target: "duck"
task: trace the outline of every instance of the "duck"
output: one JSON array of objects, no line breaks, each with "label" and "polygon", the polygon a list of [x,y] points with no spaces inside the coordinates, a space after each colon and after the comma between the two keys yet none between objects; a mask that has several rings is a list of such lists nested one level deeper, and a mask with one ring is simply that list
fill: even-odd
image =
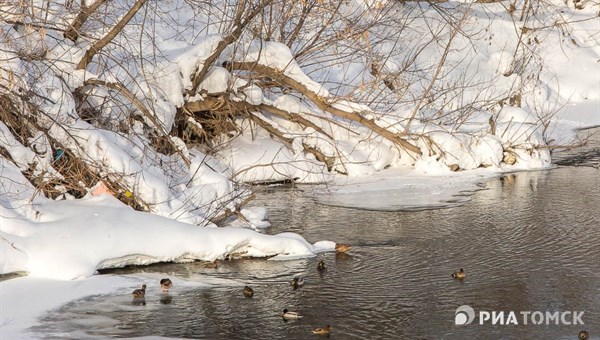
[{"label": "duck", "polygon": [[168,278],[164,278],[160,280],[160,284],[162,292],[168,292],[170,288],[171,288],[173,284],[171,280]]},{"label": "duck", "polygon": [[144,298],[145,296],[145,291],[147,286],[144,283],[141,287],[141,289],[135,289],[132,293],[133,298]]},{"label": "duck", "polygon": [[325,326],[327,327],[320,328],[316,328],[312,330],[312,333],[318,335],[329,335],[331,332],[332,327],[329,325]]},{"label": "duck", "polygon": [[283,311],[281,315],[283,318],[284,319],[298,319],[303,317],[302,315],[297,312],[290,311],[287,309],[283,309]]},{"label": "duck", "polygon": [[294,277],[292,281],[291,282],[292,287],[295,289],[296,289],[301,286],[304,285],[304,279],[301,277]]},{"label": "duck", "polygon": [[587,331],[583,330],[579,332],[578,337],[579,340],[588,340],[589,338],[589,333]]},{"label": "duck", "polygon": [[340,243],[336,243],[335,248],[336,252],[340,252],[344,253],[351,250],[352,248],[352,246],[348,244]]},{"label": "duck", "polygon": [[243,290],[243,295],[247,298],[252,298],[254,294],[254,293],[253,289],[248,286],[245,286]]},{"label": "duck", "polygon": [[456,272],[454,272],[451,276],[456,279],[462,280],[464,279],[466,275],[463,268],[460,268],[460,270]]},{"label": "duck", "polygon": [[326,269],[326,268],[325,264],[323,260],[321,260],[318,262],[317,269],[320,271],[322,271]]}]

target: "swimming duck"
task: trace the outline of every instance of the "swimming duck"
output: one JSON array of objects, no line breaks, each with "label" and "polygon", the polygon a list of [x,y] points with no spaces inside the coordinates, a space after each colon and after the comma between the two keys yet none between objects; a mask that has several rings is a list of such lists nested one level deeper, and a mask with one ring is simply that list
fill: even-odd
[{"label": "swimming duck", "polygon": [[302,315],[296,312],[290,311],[287,310],[289,309],[284,309],[281,315],[285,319],[298,319],[303,317]]},{"label": "swimming duck", "polygon": [[338,243],[337,242],[335,248],[336,252],[346,252],[352,249],[352,246],[348,244]]},{"label": "swimming duck", "polygon": [[587,331],[583,330],[579,332],[578,337],[579,340],[588,340],[589,338],[589,333]]},{"label": "swimming duck", "polygon": [[301,277],[294,277],[292,281],[291,282],[292,287],[295,289],[296,289],[301,286],[304,285],[304,279]]},{"label": "swimming duck", "polygon": [[142,289],[135,289],[132,293],[133,298],[144,298],[145,296],[146,285],[144,283],[141,288]]},{"label": "swimming duck", "polygon": [[321,260],[318,262],[317,269],[320,271],[322,271],[326,269],[326,268],[325,264],[323,260]]},{"label": "swimming duck", "polygon": [[464,279],[466,275],[463,268],[460,268],[460,270],[456,272],[454,272],[451,276],[456,279],[462,280]]},{"label": "swimming duck", "polygon": [[325,326],[327,327],[321,328],[316,328],[312,330],[313,334],[320,335],[329,335],[331,332],[332,327],[329,325]]},{"label": "swimming duck", "polygon": [[243,295],[247,298],[252,298],[254,294],[254,293],[253,289],[248,286],[245,286],[243,290]]},{"label": "swimming duck", "polygon": [[172,286],[173,284],[172,282],[169,278],[165,278],[160,280],[160,285],[163,292],[168,292],[169,290]]}]

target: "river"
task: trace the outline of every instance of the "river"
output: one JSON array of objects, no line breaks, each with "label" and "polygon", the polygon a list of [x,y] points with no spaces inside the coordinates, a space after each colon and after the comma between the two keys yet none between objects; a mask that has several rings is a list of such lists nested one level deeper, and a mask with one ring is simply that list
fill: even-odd
[{"label": "river", "polygon": [[[169,301],[149,297],[145,306],[131,306],[129,297],[95,296],[70,303],[45,316],[36,331],[55,338],[168,336],[178,338],[233,339],[316,339],[310,329],[331,324],[331,339],[575,339],[580,330],[587,329],[591,335],[600,336],[600,170],[596,166],[600,160],[599,144],[591,144],[587,148],[555,155],[559,166],[551,170],[513,173],[485,182],[485,189],[475,192],[467,203],[443,209],[414,211],[373,211],[321,205],[314,200],[312,187],[273,186],[259,190],[253,205],[268,207],[271,224],[268,233],[297,232],[311,242],[326,239],[352,244],[350,253],[326,253],[314,258],[291,261],[270,261],[259,259],[224,261],[217,269],[205,268],[200,264],[162,264],[141,268],[116,270],[117,275],[140,271],[175,275],[192,280],[205,276],[231,280],[236,283],[196,289],[172,289]],[[466,304],[475,310],[475,319],[468,325],[455,325],[456,309]],[[504,324],[491,325],[491,320],[480,323],[480,312],[503,314]],[[283,308],[301,312],[305,318],[286,322],[278,315]],[[295,276],[303,276],[306,283],[295,291],[288,282]],[[568,325],[554,318],[557,314],[572,323],[574,315],[579,315],[584,325]],[[240,290],[246,284],[254,288],[255,294],[251,299],[244,298]],[[463,281],[453,279],[450,274],[462,267],[467,275]],[[315,269],[321,258],[328,268],[323,273]],[[528,325],[523,324],[524,314],[528,315]],[[512,311],[516,320],[508,319]]]}]

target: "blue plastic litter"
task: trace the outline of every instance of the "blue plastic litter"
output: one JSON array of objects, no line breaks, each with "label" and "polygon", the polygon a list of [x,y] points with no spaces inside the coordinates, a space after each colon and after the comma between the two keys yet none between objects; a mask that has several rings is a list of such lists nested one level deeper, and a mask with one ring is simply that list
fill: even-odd
[{"label": "blue plastic litter", "polygon": [[61,158],[62,158],[64,154],[64,150],[60,149],[57,149],[54,154],[54,160],[57,161]]}]

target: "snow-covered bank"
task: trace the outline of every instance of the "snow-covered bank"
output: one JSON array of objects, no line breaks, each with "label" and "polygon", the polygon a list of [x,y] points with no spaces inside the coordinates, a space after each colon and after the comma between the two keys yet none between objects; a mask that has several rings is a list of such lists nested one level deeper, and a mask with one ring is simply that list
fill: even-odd
[{"label": "snow-covered bank", "polygon": [[[41,335],[30,333],[29,329],[42,314],[69,302],[92,295],[115,294],[128,298],[131,290],[146,282],[150,291],[158,291],[159,275],[134,276],[92,275],[99,269],[120,267],[131,264],[144,265],[159,262],[188,262],[196,260],[212,261],[230,256],[268,257],[273,260],[281,260],[315,256],[318,252],[335,251],[335,242],[322,241],[311,244],[299,235],[292,233],[283,233],[276,235],[266,235],[247,228],[235,227],[203,227],[180,222],[153,214],[135,211],[108,194],[83,199],[55,201],[40,198],[33,204],[16,205],[10,209],[3,205],[0,217],[0,234],[2,238],[0,265],[0,273],[23,271],[29,275],[0,282],[0,339],[31,339]],[[176,286],[203,286],[207,284],[223,285],[237,283],[206,277],[195,277],[193,281],[183,281],[175,277],[171,277]],[[253,208],[241,211],[253,225],[265,227],[265,210]]]},{"label": "snow-covered bank", "polygon": [[[90,18],[77,41],[62,34],[82,8],[60,0],[47,2],[32,1],[46,12],[25,14],[17,6],[5,5],[0,28],[1,59],[8,62],[0,70],[1,94],[35,118],[35,125],[13,123],[10,111],[0,126],[0,145],[22,172],[31,171],[30,177],[59,178],[74,182],[56,161],[58,154],[84,161],[97,180],[78,184],[79,195],[99,180],[111,181],[150,212],[200,225],[220,207],[233,208],[241,196],[232,181],[257,182],[291,179],[305,183],[324,182],[339,173],[355,177],[372,175],[386,168],[402,169],[426,165],[464,170],[490,166],[513,165],[523,170],[549,166],[549,147],[569,143],[562,128],[553,125],[560,120],[600,123],[598,108],[600,87],[600,45],[597,35],[597,3],[574,6],[555,0],[534,7],[516,2],[511,10],[503,2],[479,3],[452,1],[441,3],[381,1],[372,6],[358,0],[343,2],[340,13],[318,4],[319,11],[306,14],[298,3],[276,5],[289,7],[289,17],[268,33],[249,30],[230,36],[229,26],[215,23],[228,21],[237,7],[218,2],[204,8],[180,0],[145,9],[178,15],[135,16],[89,63],[79,68],[77,61],[110,28],[129,6],[124,0],[106,3],[107,18]],[[13,94],[25,91],[44,94],[30,100],[34,110]],[[306,15],[294,36],[294,15]],[[320,29],[325,45],[311,41]],[[54,185],[53,189],[64,195],[67,186]],[[322,27],[324,17],[331,15],[328,26]],[[211,7],[221,5],[223,10],[213,11]]]},{"label": "snow-covered bank", "polygon": [[[117,294],[128,296],[132,289],[140,287],[140,282],[147,283],[149,290],[158,290],[158,276],[141,277],[133,276],[93,275],[98,269],[120,267],[131,264],[144,265],[159,262],[188,262],[196,260],[212,261],[230,256],[268,257],[273,260],[281,260],[315,256],[318,252],[335,251],[335,242],[322,241],[311,244],[299,235],[292,233],[283,233],[276,235],[266,235],[247,228],[235,227],[202,227],[180,222],[153,214],[136,211],[107,194],[84,199],[55,201],[40,198],[33,204],[12,200],[14,206],[0,205],[0,234],[2,238],[0,264],[0,273],[23,271],[29,275],[0,282],[0,339],[29,339],[35,336],[27,331],[43,313],[76,299],[99,294]],[[252,224],[265,227],[265,209],[246,209],[242,212]],[[199,286],[209,283],[221,285],[235,283],[209,278],[197,278],[196,282],[185,282],[173,277],[176,285]],[[15,184],[19,177],[15,176],[13,180]]]},{"label": "snow-covered bank", "polygon": [[[55,234],[75,240],[122,230],[110,240],[125,241],[132,251],[101,250],[88,256],[66,276],[89,275],[89,268],[166,260],[213,259],[251,243],[251,251],[262,256],[283,254],[282,247],[267,251],[247,239],[271,242],[263,237],[221,230],[232,243],[202,250],[178,239],[185,228],[178,224],[168,234],[153,226],[138,232],[102,221],[99,228],[73,231],[45,218],[56,213],[38,210],[52,205],[46,199],[85,197],[99,185],[108,183],[107,192],[141,210],[196,225],[210,225],[209,220],[225,210],[239,210],[248,193],[238,183],[295,180],[300,183],[359,181],[373,177],[406,176],[408,181],[371,187],[372,196],[421,195],[409,204],[395,202],[392,206],[429,206],[452,199],[458,189],[450,170],[470,178],[507,171],[549,168],[552,144],[567,145],[573,136],[564,129],[600,123],[600,44],[597,32],[597,3],[575,5],[556,0],[534,6],[516,2],[512,10],[502,2],[484,3],[453,1],[441,3],[381,1],[376,7],[359,0],[341,2],[341,11],[333,11],[317,1],[315,11],[307,13],[298,2],[272,4],[271,10],[290,9],[281,23],[260,21],[262,13],[221,1],[202,7],[183,0],[145,6],[143,10],[162,15],[134,15],[115,36],[106,35],[131,6],[124,0],[102,3],[103,16],[91,15],[74,37],[64,33],[84,10],[78,2],[32,0],[32,10],[6,3],[0,12],[0,159],[3,260],[1,272],[24,270],[52,275],[53,269],[42,269],[30,252],[44,254],[43,237],[58,243]],[[147,244],[138,240],[161,233],[175,236],[165,249],[180,241],[186,245],[183,253],[148,254]],[[442,193],[437,200],[413,190],[423,174],[434,177],[428,183]],[[231,32],[229,22],[237,10],[245,11],[250,21],[241,32]],[[293,247],[294,256],[315,252],[312,245],[297,246],[286,234],[276,238]],[[338,201],[349,200],[359,192],[349,187],[334,190]],[[111,223],[133,225],[139,222],[119,216]],[[56,203],[56,209],[70,210],[67,204]],[[102,38],[107,39],[105,47],[95,50]],[[271,24],[281,28],[261,32]],[[144,257],[129,258],[135,250]],[[206,231],[191,230],[198,238]],[[96,51],[88,61],[81,56]],[[303,24],[297,25],[295,15],[301,16]],[[259,32],[249,28],[261,22]],[[72,242],[63,246],[75,252]]]},{"label": "snow-covered bank", "polygon": [[311,244],[297,234],[287,233],[276,235],[265,235],[249,229],[232,227],[216,228],[194,226],[147,213],[137,212],[108,195],[73,201],[47,201],[34,207],[36,216],[34,221],[19,219],[1,219],[1,227],[3,256],[0,265],[1,272],[26,271],[30,276],[60,279],[71,279],[93,275],[96,270],[106,268],[116,268],[128,265],[143,265],[160,262],[188,262],[196,260],[213,261],[234,254],[252,257],[273,257],[277,259],[311,256],[323,251],[334,251],[335,242],[323,241]]}]

